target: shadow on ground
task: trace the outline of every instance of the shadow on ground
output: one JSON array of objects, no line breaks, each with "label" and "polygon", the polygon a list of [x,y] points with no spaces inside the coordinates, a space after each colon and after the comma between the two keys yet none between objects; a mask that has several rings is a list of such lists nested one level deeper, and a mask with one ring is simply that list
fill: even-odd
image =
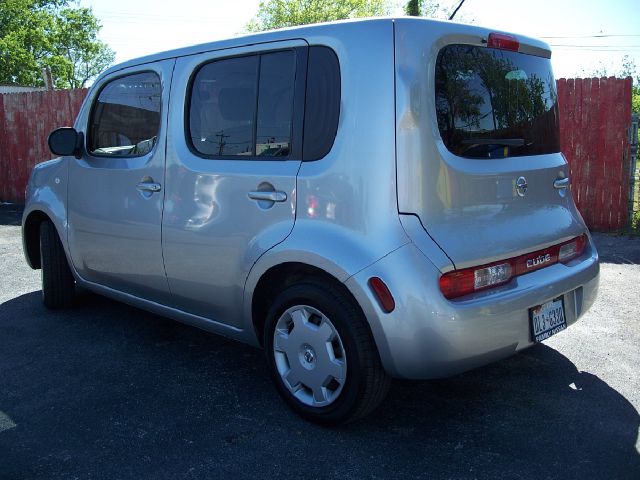
[{"label": "shadow on ground", "polygon": [[600,255],[600,259],[603,263],[626,264],[640,264],[640,236],[626,235],[620,235],[597,233],[592,233],[593,237]]},{"label": "shadow on ground", "polygon": [[20,205],[4,203],[0,203],[0,225],[4,225],[17,226],[21,225],[21,218],[24,207]]},{"label": "shadow on ground", "polygon": [[543,344],[497,364],[446,380],[426,382],[396,381],[384,405],[370,418],[335,430],[318,427],[302,421],[286,408],[271,386],[260,351],[88,293],[77,308],[63,312],[47,312],[41,305],[39,291],[0,304],[0,338],[9,339],[0,343],[0,479],[27,478],[271,478],[638,478],[640,458],[635,447],[640,417],[629,401],[597,377],[579,370],[564,356]]}]

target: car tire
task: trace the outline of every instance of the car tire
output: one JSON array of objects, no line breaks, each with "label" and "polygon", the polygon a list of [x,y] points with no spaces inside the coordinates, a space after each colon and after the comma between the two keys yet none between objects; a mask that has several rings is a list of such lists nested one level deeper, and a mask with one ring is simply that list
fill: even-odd
[{"label": "car tire", "polygon": [[308,280],[288,287],[278,295],[268,312],[264,332],[264,343],[268,366],[277,390],[292,409],[305,418],[316,423],[332,425],[353,421],[370,413],[382,402],[389,388],[391,379],[383,369],[371,331],[362,311],[348,293],[339,288],[333,288],[323,280]]},{"label": "car tire", "polygon": [[55,227],[52,222],[47,220],[41,223],[40,228],[40,247],[42,288],[43,302],[46,307],[50,309],[58,309],[68,307],[73,303],[75,295],[75,281],[71,271],[61,242]]}]

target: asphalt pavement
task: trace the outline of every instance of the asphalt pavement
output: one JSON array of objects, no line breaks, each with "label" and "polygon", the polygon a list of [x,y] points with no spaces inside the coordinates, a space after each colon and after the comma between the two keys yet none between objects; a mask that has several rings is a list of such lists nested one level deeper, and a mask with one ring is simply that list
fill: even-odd
[{"label": "asphalt pavement", "polygon": [[317,427],[299,418],[285,406],[270,383],[261,351],[86,292],[73,309],[51,313],[42,306],[39,271],[30,270],[23,259],[18,208],[5,205],[0,206],[0,480],[29,479],[180,479],[248,478],[427,479],[640,479],[640,325],[640,238],[595,235],[602,262],[600,292],[595,306],[577,323],[544,343],[506,360],[442,381],[395,381],[385,403],[369,418],[335,429]]}]

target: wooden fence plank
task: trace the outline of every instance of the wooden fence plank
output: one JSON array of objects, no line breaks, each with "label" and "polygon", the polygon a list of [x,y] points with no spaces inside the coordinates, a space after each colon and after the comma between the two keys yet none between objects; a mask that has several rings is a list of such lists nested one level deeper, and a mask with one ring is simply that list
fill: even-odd
[{"label": "wooden fence plank", "polygon": [[628,220],[628,177],[630,154],[629,138],[627,132],[631,122],[631,78],[619,79],[611,77],[600,79],[561,79],[557,81],[560,111],[561,147],[570,165],[572,189],[574,199],[588,226],[593,230],[606,231],[618,230],[626,227]]},{"label": "wooden fence plank", "polygon": [[24,203],[24,193],[29,176],[35,164],[53,158],[48,148],[47,143],[48,134],[57,127],[73,125],[76,116],[87,93],[87,88],[76,90],[66,90],[4,94],[0,95],[0,201]]}]

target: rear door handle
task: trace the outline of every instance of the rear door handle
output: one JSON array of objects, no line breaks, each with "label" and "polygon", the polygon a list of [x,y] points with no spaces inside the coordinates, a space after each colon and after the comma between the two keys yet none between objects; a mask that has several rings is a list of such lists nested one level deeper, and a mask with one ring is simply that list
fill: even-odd
[{"label": "rear door handle", "polygon": [[153,193],[158,192],[161,190],[161,186],[159,183],[153,182],[139,182],[136,188],[141,191],[145,192],[149,192]]},{"label": "rear door handle", "polygon": [[559,189],[557,190],[564,189],[565,189],[569,187],[570,181],[568,177],[566,178],[559,178],[555,180],[553,184],[554,188]]},{"label": "rear door handle", "polygon": [[252,191],[248,193],[248,197],[253,200],[261,201],[282,202],[287,201],[287,193],[280,191]]}]

